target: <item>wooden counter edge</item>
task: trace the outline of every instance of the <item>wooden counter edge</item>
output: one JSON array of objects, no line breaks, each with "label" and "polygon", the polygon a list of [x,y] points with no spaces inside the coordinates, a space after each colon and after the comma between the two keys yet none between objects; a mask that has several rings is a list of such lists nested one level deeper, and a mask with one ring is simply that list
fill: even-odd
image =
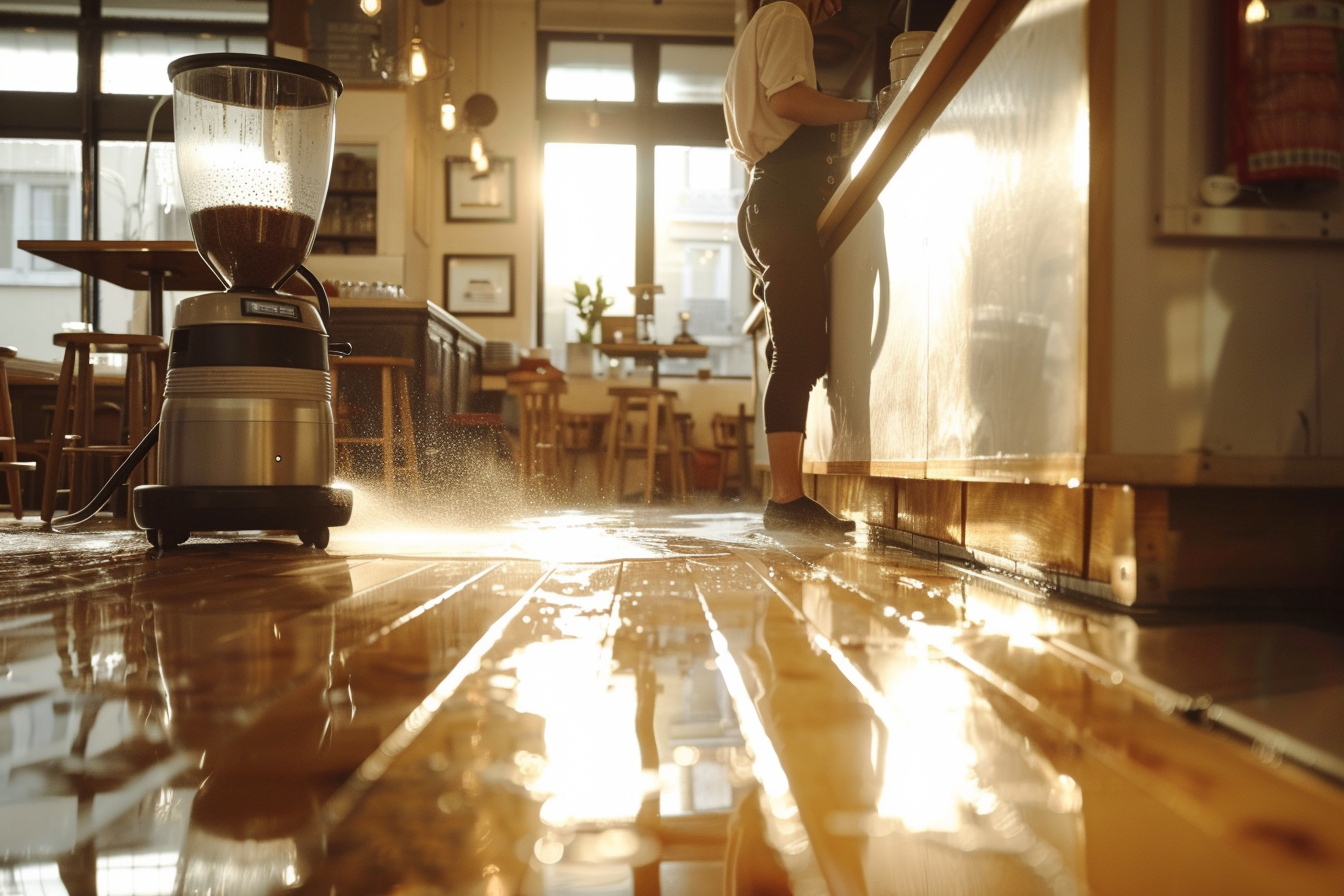
[{"label": "wooden counter edge", "polygon": [[818,228],[824,252],[828,257],[835,251],[877,199],[899,163],[891,164],[899,147],[911,133],[925,108],[945,84],[956,89],[960,84],[952,84],[950,76],[972,41],[999,6],[1013,7],[1006,11],[1014,17],[1026,0],[959,0],[949,12],[895,100],[878,122],[874,132],[858,154],[853,165],[818,219]]}]

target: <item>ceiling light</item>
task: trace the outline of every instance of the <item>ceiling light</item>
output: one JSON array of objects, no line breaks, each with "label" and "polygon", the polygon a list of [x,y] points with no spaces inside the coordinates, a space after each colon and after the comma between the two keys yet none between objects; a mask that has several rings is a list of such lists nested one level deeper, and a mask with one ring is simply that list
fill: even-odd
[{"label": "ceiling light", "polygon": [[451,132],[457,128],[457,110],[449,92],[445,91],[441,101],[440,111],[441,115],[440,122],[444,131]]},{"label": "ceiling light", "polygon": [[359,5],[361,11],[366,15],[370,17],[376,16],[381,12],[382,6],[381,0],[360,0]]}]

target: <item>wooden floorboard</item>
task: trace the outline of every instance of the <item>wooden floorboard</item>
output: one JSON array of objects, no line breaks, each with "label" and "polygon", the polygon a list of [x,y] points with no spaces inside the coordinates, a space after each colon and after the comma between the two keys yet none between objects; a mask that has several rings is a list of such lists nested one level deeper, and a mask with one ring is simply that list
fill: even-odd
[{"label": "wooden floorboard", "polygon": [[768,894],[1149,893],[1335,893],[1344,874],[1344,800],[1338,783],[1199,716],[1202,706],[1256,706],[1273,719],[1275,694],[1311,713],[1344,682],[1344,641],[1329,621],[1229,620],[1226,638],[1180,619],[1144,621],[1061,600],[1031,584],[923,558],[863,537],[832,542],[762,532],[757,515],[618,511],[530,518],[490,531],[351,532],[322,553],[271,537],[204,540],[162,553],[113,530],[60,535],[0,526],[0,568],[12,584],[0,606],[0,893],[94,892],[115,862],[140,862],[139,892],[206,892],[576,894]]}]

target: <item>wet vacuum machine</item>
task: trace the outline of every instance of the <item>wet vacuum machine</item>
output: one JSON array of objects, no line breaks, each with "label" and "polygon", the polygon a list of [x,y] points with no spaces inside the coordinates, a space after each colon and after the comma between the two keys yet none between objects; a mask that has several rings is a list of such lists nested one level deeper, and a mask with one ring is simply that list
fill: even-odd
[{"label": "wet vacuum machine", "polygon": [[[189,56],[172,61],[175,140],[180,181],[196,247],[226,289],[185,299],[176,308],[158,437],[158,484],[137,487],[133,494],[133,519],[156,547],[171,548],[202,531],[291,530],[308,546],[326,547],[330,528],[348,523],[352,509],[352,491],[335,484],[335,445],[328,354],[348,354],[349,346],[328,345],[330,310],[321,282],[301,265],[311,249],[327,191],[333,155],[336,101],[343,88],[336,74],[309,64],[274,57],[227,53]],[[103,490],[109,495],[152,446],[152,431]],[[317,301],[276,291],[296,272],[311,285]],[[99,502],[52,524],[57,527],[87,519],[106,499]]]}]

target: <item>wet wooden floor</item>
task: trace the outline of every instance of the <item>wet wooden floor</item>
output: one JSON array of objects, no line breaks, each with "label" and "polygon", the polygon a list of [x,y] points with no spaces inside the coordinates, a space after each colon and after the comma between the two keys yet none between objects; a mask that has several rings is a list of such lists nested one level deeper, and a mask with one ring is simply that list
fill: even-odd
[{"label": "wet wooden floor", "polygon": [[0,892],[20,894],[509,894],[1141,894],[1344,893],[1344,793],[1338,783],[1344,744],[1344,643],[1327,621],[1135,619],[1045,594],[1026,584],[931,562],[864,536],[837,544],[767,537],[754,514],[624,511],[598,515],[557,513],[453,529],[380,522],[336,531],[326,553],[277,537],[195,540],[172,552],[151,551],[139,535],[110,529],[51,535],[24,523],[0,526]]}]

